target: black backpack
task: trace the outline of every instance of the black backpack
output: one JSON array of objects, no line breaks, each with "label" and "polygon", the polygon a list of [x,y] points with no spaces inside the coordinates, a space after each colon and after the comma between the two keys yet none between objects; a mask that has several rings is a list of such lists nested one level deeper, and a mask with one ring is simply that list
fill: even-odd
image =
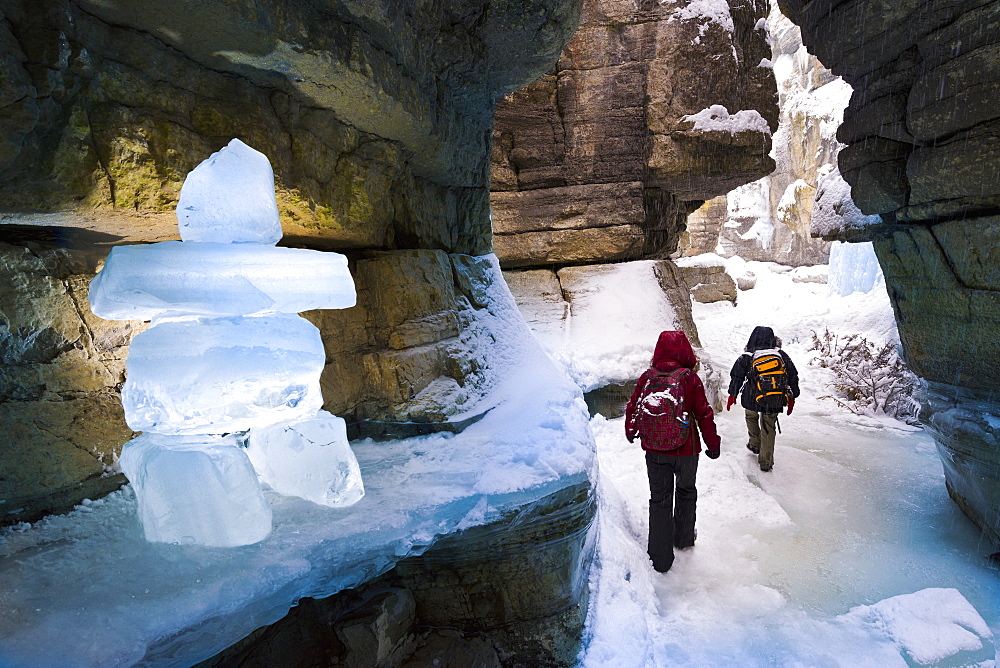
[{"label": "black backpack", "polygon": [[785,406],[790,393],[786,366],[783,358],[777,349],[768,349],[754,352],[750,364],[749,378],[753,400],[767,413],[778,413]]}]

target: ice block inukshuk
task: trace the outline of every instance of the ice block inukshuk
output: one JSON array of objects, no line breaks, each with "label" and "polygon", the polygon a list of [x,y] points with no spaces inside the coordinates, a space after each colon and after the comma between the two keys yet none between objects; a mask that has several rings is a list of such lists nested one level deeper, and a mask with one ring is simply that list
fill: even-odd
[{"label": "ice block inukshuk", "polygon": [[120,463],[136,494],[139,514],[147,541],[233,547],[258,542],[270,534],[272,517],[257,476],[278,492],[330,506],[351,505],[365,494],[357,461],[348,444],[344,420],[323,411],[319,380],[326,357],[318,328],[297,314],[308,309],[340,309],[355,305],[355,287],[343,254],[277,247],[282,234],[274,190],[274,176],[267,157],[236,139],[188,173],[176,208],[181,240],[114,248],[89,288],[90,309],[101,318],[150,320],[152,326],[134,338],[129,350],[122,399],[127,424],[143,434],[124,445]]}]

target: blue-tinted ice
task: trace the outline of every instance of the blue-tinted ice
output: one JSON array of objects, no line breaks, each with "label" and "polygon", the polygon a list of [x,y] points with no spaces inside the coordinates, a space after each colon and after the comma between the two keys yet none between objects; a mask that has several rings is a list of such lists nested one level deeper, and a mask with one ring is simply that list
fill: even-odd
[{"label": "blue-tinted ice", "polygon": [[312,418],[322,406],[319,379],[326,359],[319,329],[299,315],[271,314],[257,317],[204,318],[159,323],[133,338],[127,362],[127,379],[122,391],[122,400],[128,425],[135,431],[153,431],[163,434],[204,434],[236,432],[279,422]]},{"label": "blue-tinted ice", "polygon": [[290,424],[274,425],[249,431],[247,452],[262,480],[278,493],[288,496],[297,496],[321,505],[332,507],[349,506],[361,499],[364,491],[358,462],[348,443],[345,420],[321,410],[315,417]]},{"label": "blue-tinted ice", "polygon": [[122,399],[127,424],[144,434],[124,446],[120,462],[135,491],[145,535],[149,541],[231,547],[258,542],[270,534],[272,515],[244,446],[245,431],[254,429],[256,459],[267,482],[278,492],[337,506],[351,505],[364,495],[359,468],[347,442],[343,421],[328,414],[316,417],[323,403],[319,382],[326,358],[319,330],[297,313],[313,309],[347,308],[355,304],[356,295],[346,258],[340,254],[275,247],[282,234],[274,192],[274,177],[267,157],[236,139],[190,172],[181,191],[177,214],[182,240],[114,248],[89,290],[92,311],[102,318],[152,320],[152,325],[131,342]]},{"label": "blue-tinted ice", "polygon": [[119,463],[133,486],[138,504],[138,512],[147,541],[229,547],[255,543],[267,537],[271,530],[272,511],[263,494],[246,453],[234,436],[216,437],[203,435],[183,437],[146,433],[126,444]]},{"label": "blue-tinted ice", "polygon": [[234,138],[227,146],[209,157],[188,174],[182,187],[176,212],[182,241],[234,243],[249,243],[273,245],[280,240],[282,233],[274,191],[274,176],[268,157]]},{"label": "blue-tinted ice", "polygon": [[112,249],[102,270],[92,282],[89,297],[92,311],[100,317],[115,320],[151,320],[166,314],[249,315],[266,312],[297,313],[312,309],[339,309],[354,306],[356,295],[346,258],[338,253],[258,245],[167,241],[149,245],[122,246]]}]

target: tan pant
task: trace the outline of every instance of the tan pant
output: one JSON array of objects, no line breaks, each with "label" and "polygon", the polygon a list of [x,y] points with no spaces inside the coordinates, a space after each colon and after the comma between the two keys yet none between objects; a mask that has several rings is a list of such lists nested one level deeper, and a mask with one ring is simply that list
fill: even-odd
[{"label": "tan pant", "polygon": [[758,462],[762,470],[770,469],[774,462],[774,447],[778,414],[759,413],[755,411],[745,410],[745,418],[748,431],[750,448],[758,452]]}]

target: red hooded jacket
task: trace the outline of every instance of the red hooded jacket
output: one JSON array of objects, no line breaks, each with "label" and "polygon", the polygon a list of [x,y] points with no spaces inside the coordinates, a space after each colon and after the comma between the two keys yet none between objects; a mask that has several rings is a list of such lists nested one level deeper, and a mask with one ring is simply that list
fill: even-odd
[{"label": "red hooded jacket", "polygon": [[681,384],[684,402],[684,409],[697,425],[698,429],[690,429],[690,439],[688,443],[674,450],[662,453],[671,456],[690,456],[700,453],[701,449],[700,431],[708,449],[712,450],[720,448],[720,441],[713,418],[714,413],[708,402],[702,381],[693,370],[698,361],[685,334],[680,331],[665,331],[660,334],[654,352],[651,368],[642,374],[638,380],[634,391],[626,407],[626,435],[631,439],[636,437],[636,433],[630,433],[637,404],[650,377],[658,372],[669,372],[681,367],[692,369],[691,373],[685,374]]}]

